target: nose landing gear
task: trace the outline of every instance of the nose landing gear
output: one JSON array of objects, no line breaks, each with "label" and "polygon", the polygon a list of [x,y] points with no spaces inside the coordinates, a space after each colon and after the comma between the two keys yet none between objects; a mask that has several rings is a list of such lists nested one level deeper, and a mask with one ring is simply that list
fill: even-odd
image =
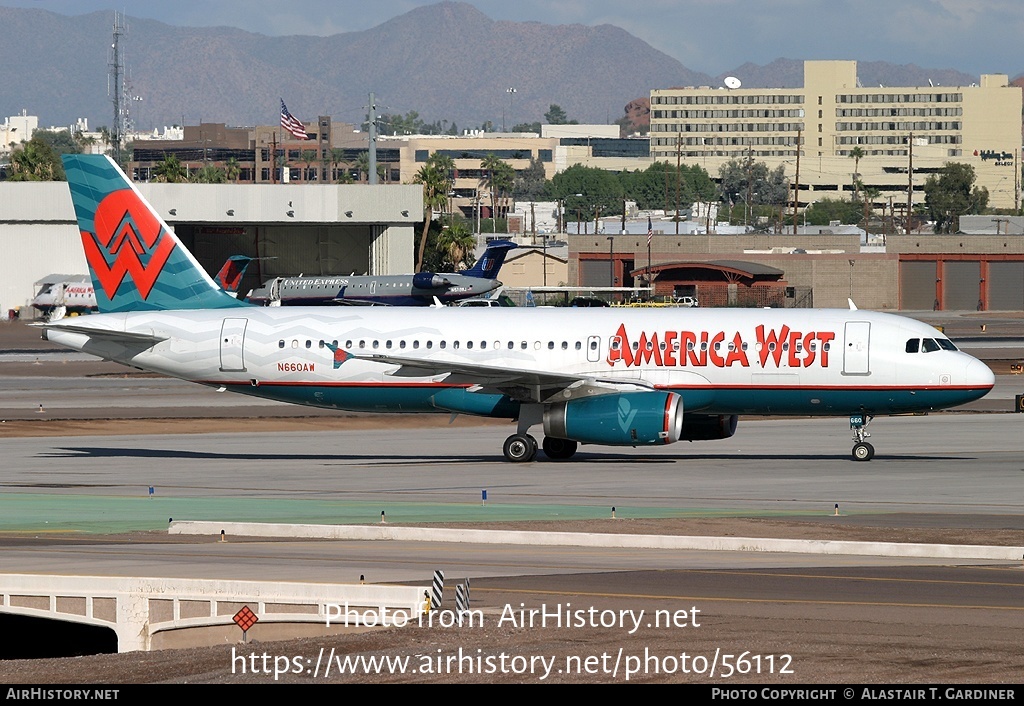
[{"label": "nose landing gear", "polygon": [[870,461],[873,457],[875,451],[873,445],[864,440],[872,435],[865,430],[873,419],[873,415],[861,415],[851,415],[850,420],[850,426],[853,431],[853,435],[854,445],[852,451],[852,456],[855,461]]}]

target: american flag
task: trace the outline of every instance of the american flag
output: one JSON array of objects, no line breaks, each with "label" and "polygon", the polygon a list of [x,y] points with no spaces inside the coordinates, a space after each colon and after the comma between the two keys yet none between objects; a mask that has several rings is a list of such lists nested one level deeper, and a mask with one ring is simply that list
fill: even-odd
[{"label": "american flag", "polygon": [[295,118],[288,110],[282,98],[281,101],[281,126],[288,132],[296,138],[300,140],[307,140],[309,137],[302,122]]},{"label": "american flag", "polygon": [[653,228],[652,221],[649,215],[648,222],[648,238],[647,243],[649,247],[652,242],[653,232]]}]

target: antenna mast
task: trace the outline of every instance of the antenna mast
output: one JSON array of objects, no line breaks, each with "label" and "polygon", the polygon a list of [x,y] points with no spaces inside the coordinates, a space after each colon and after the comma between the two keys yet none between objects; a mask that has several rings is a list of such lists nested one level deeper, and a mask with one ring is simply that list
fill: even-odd
[{"label": "antenna mast", "polygon": [[123,17],[115,11],[114,15],[113,40],[110,53],[108,94],[111,98],[114,110],[114,119],[111,134],[113,145],[114,158],[117,163],[121,164],[121,146],[125,128],[124,124],[127,110],[127,105],[123,103],[124,97],[124,61],[119,48],[121,36],[127,32],[127,28],[123,23]]}]

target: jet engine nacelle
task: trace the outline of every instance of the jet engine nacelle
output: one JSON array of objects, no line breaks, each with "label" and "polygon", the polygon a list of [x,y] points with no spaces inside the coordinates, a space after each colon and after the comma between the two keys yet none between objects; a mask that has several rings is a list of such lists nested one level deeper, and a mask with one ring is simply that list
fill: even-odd
[{"label": "jet engine nacelle", "polygon": [[552,404],[545,410],[543,418],[545,436],[603,445],[635,446],[660,443],[665,445],[680,440],[683,427],[683,405],[681,396],[671,392],[653,391],[638,391],[576,399]]},{"label": "jet engine nacelle", "polygon": [[717,440],[732,437],[736,432],[738,421],[738,415],[710,415],[688,414],[683,424],[680,439],[689,441],[708,440]]},{"label": "jet engine nacelle", "polygon": [[413,284],[415,288],[422,289],[437,289],[451,286],[451,282],[446,278],[436,274],[428,272],[418,273],[413,275]]}]

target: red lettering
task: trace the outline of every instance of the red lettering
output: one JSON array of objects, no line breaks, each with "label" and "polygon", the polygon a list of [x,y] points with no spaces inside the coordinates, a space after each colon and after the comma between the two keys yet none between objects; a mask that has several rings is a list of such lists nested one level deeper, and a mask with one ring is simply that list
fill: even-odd
[{"label": "red lettering", "polygon": [[757,339],[760,346],[759,355],[761,367],[764,367],[770,355],[774,360],[776,367],[781,367],[782,347],[781,343],[787,340],[789,332],[789,327],[785,325],[781,327],[781,333],[777,334],[773,328],[766,336],[764,325],[759,325],[756,330]]},{"label": "red lettering", "polygon": [[805,335],[802,340],[802,346],[805,352],[805,357],[803,363],[803,367],[809,367],[814,362],[816,355],[813,342],[816,333],[812,332]]},{"label": "red lettering", "polygon": [[716,367],[724,367],[724,360],[719,353],[719,345],[724,340],[725,336],[724,332],[720,332],[715,334],[711,341],[711,344],[709,348],[709,354],[712,364]]},{"label": "red lettering", "polygon": [[675,356],[675,347],[674,340],[678,337],[678,333],[674,331],[667,331],[664,336],[665,350],[663,359],[666,366],[675,366],[679,364]]},{"label": "red lettering", "polygon": [[638,366],[643,362],[649,365],[653,357],[655,365],[659,366],[663,365],[657,334],[652,334],[650,339],[648,340],[646,332],[642,332],[638,344],[638,351],[634,356],[632,364]]},{"label": "red lettering", "polygon": [[799,347],[798,343],[801,341],[802,333],[794,331],[789,334],[787,342],[788,344],[788,363],[789,367],[800,368],[800,362],[798,358]]},{"label": "red lettering", "polygon": [[828,351],[829,342],[835,338],[835,334],[828,332],[817,332],[817,340],[822,341],[821,356],[821,363],[822,367],[828,367]]},{"label": "red lettering", "polygon": [[733,348],[729,353],[725,362],[726,366],[730,367],[737,362],[744,367],[749,367],[749,363],[746,352],[743,348],[743,341],[738,331],[734,337],[732,344]]}]

